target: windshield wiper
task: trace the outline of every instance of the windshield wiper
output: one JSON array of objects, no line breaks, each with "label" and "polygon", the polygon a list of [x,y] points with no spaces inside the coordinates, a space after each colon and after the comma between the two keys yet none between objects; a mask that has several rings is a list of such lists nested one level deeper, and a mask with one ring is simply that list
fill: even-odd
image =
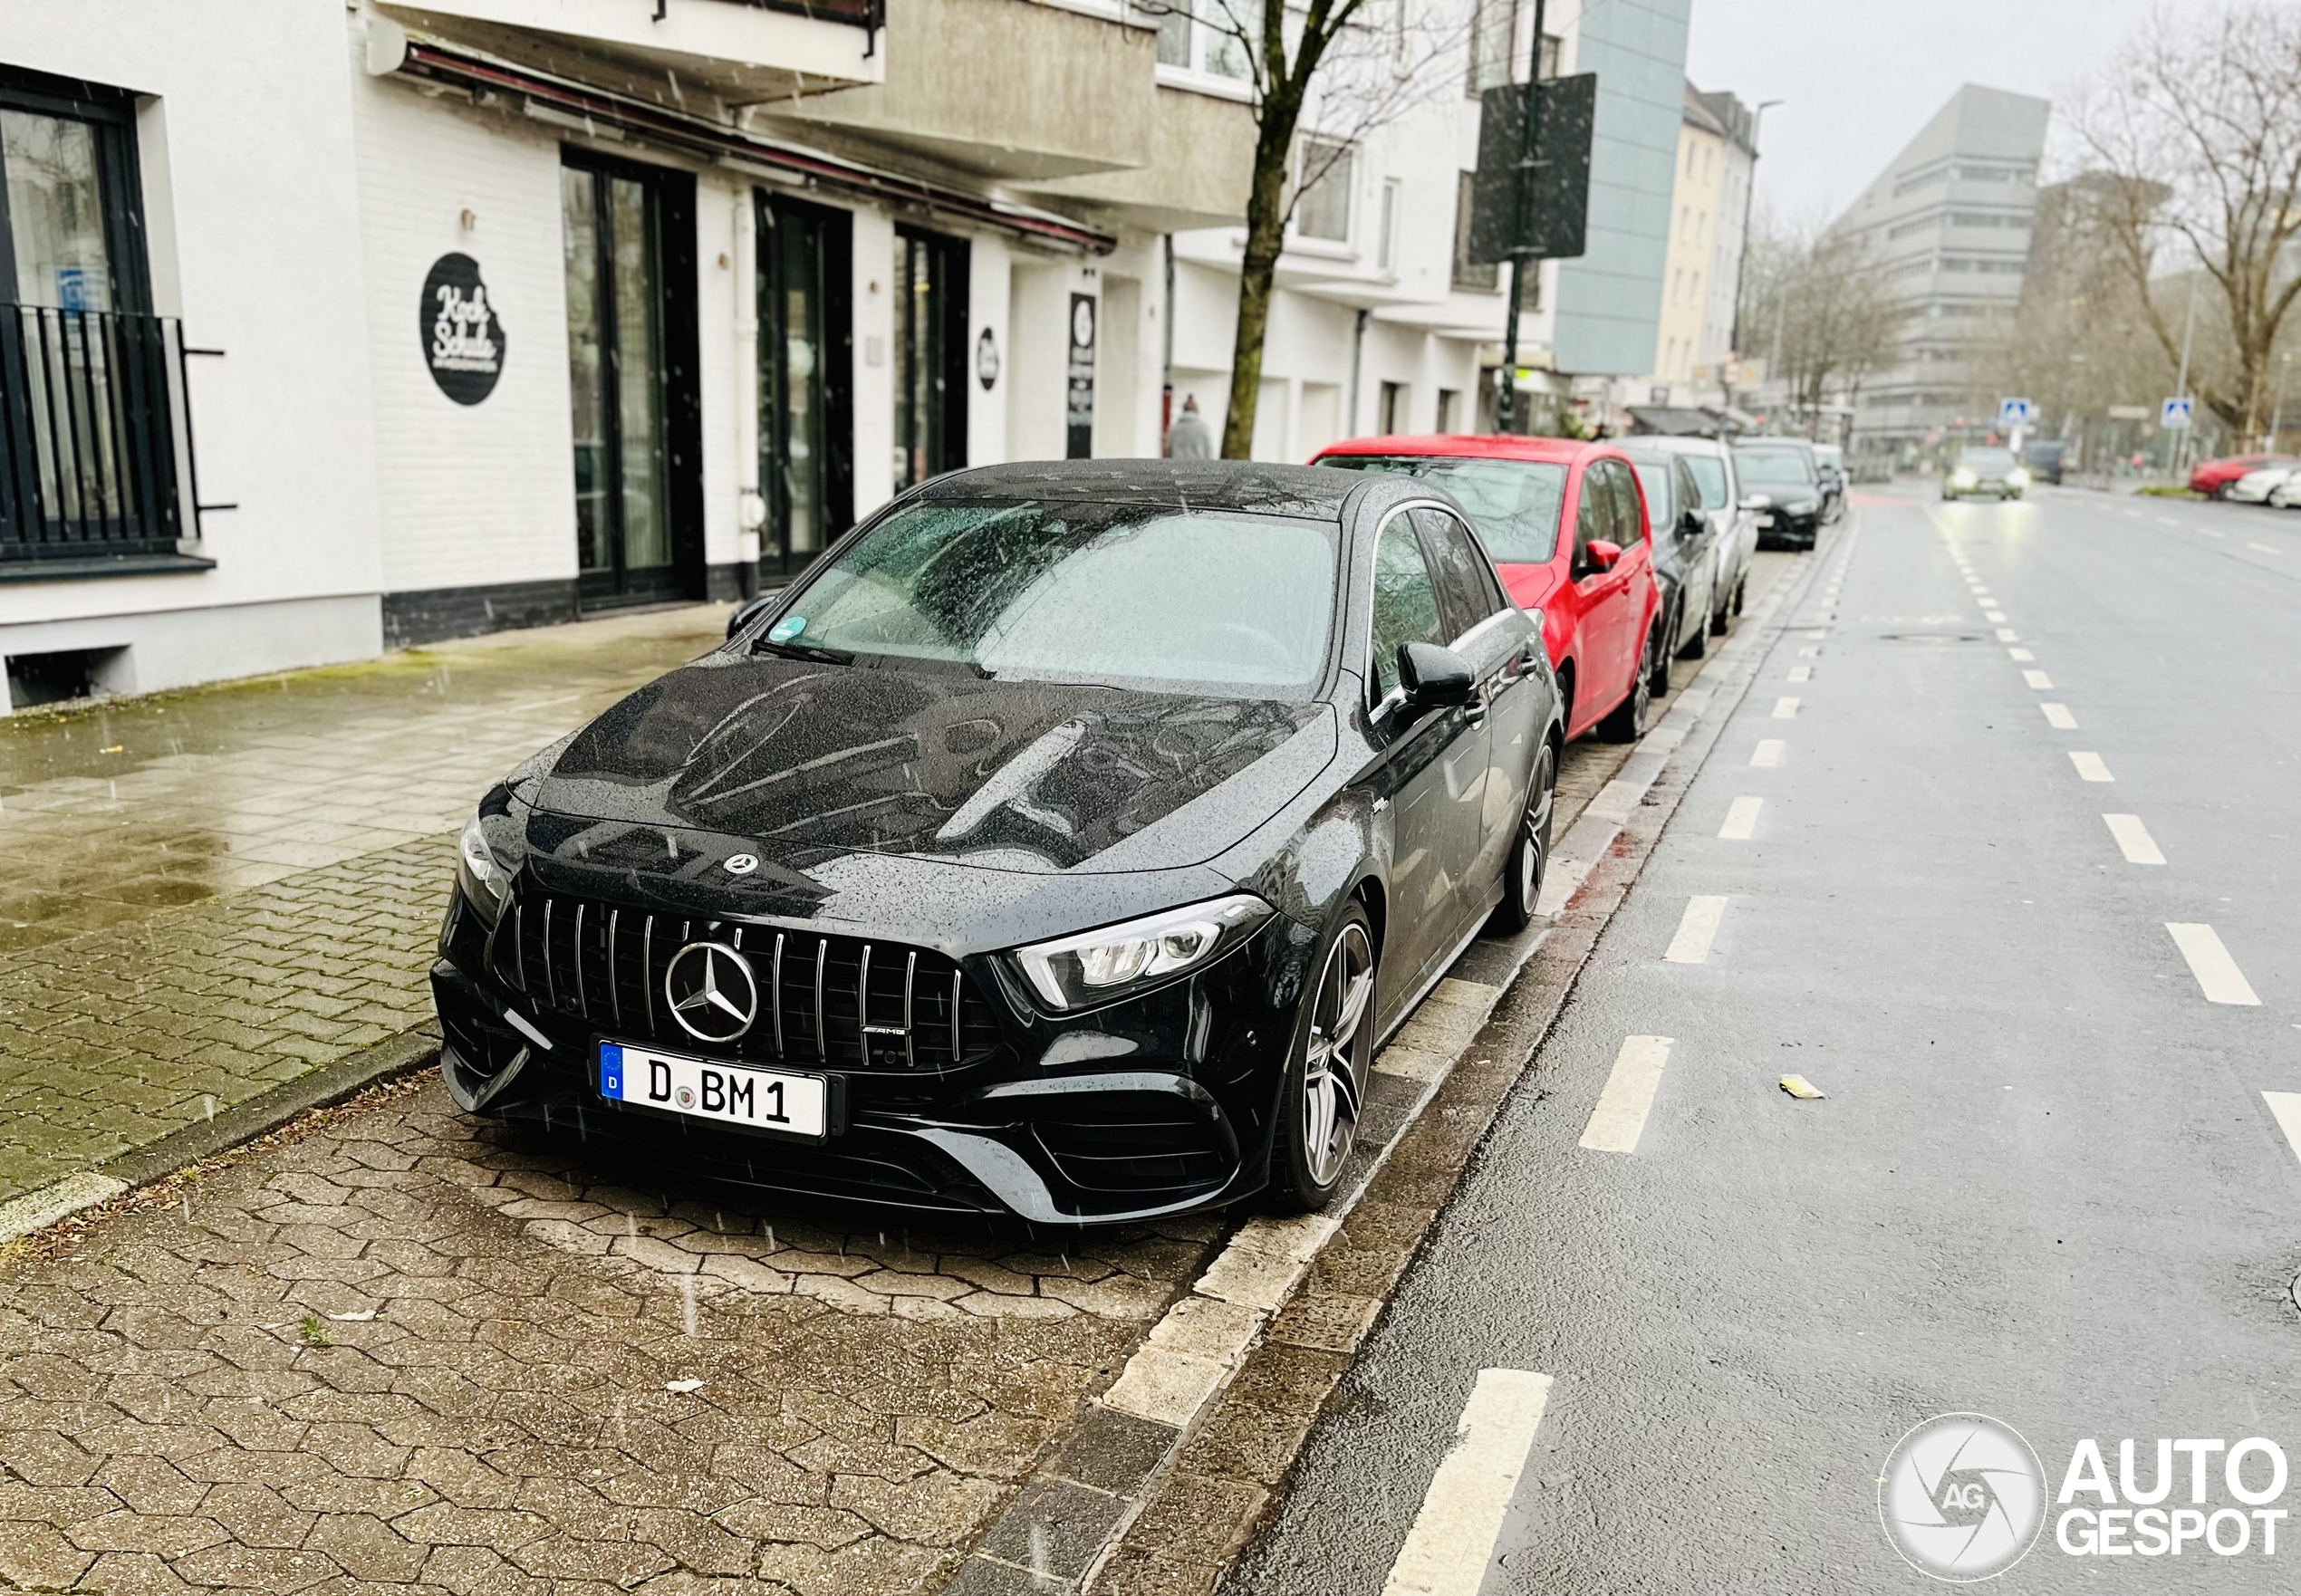
[{"label": "windshield wiper", "polygon": [[771,652],[786,658],[845,666],[854,664],[854,656],[851,653],[794,641],[772,641],[763,636],[753,642],[752,653]]}]

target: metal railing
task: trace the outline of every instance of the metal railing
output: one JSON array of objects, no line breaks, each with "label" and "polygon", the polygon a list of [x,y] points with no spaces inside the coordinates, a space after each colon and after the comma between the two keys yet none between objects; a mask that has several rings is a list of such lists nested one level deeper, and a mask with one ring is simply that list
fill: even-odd
[{"label": "metal railing", "polygon": [[864,27],[875,32],[884,26],[885,0],[736,0],[739,4]]},{"label": "metal railing", "polygon": [[0,569],[28,562],[175,553],[187,531],[190,451],[180,325],[174,318],[0,303]]}]

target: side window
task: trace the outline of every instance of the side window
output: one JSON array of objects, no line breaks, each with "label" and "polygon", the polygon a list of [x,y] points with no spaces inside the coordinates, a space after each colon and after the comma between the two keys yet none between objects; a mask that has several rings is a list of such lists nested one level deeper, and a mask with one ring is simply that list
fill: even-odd
[{"label": "side window", "polygon": [[1382,529],[1375,550],[1372,606],[1371,671],[1377,700],[1400,686],[1396,655],[1401,645],[1410,642],[1443,642],[1436,587],[1410,516],[1397,514]]},{"label": "side window", "polygon": [[1645,534],[1645,519],[1635,484],[1628,469],[1617,462],[1609,463],[1609,483],[1613,497],[1615,534],[1613,540],[1626,550],[1641,543]]},{"label": "side window", "polygon": [[1677,502],[1680,508],[1679,514],[1682,517],[1685,510],[1700,506],[1703,501],[1699,484],[1694,476],[1690,465],[1681,457],[1675,464],[1675,474],[1677,481]]},{"label": "side window", "polygon": [[1448,640],[1456,640],[1502,607],[1502,601],[1491,570],[1467,531],[1452,515],[1432,508],[1418,508],[1410,513],[1423,536],[1426,553],[1437,575],[1439,600]]},{"label": "side window", "polygon": [[1580,480],[1575,524],[1573,571],[1577,577],[1589,570],[1588,544],[1593,541],[1610,540],[1613,534],[1611,497],[1606,486],[1608,462],[1599,461],[1584,467]]}]

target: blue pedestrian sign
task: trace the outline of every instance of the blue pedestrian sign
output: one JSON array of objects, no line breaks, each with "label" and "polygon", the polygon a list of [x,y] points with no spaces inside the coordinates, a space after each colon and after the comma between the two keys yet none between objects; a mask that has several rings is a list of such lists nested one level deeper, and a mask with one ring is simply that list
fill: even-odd
[{"label": "blue pedestrian sign", "polygon": [[2001,400],[1997,424],[2002,428],[2028,428],[2036,423],[2036,408],[2031,400],[2026,398],[2006,398]]},{"label": "blue pedestrian sign", "polygon": [[2165,399],[2161,409],[2161,428],[2171,430],[2185,429],[2191,426],[2194,399],[2185,397]]}]

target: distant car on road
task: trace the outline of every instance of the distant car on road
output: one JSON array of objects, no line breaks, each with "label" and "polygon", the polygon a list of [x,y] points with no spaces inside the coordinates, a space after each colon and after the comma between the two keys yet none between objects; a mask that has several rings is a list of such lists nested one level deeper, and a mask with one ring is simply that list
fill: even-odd
[{"label": "distant car on road", "polygon": [[2268,503],[2273,493],[2282,486],[2296,474],[2296,467],[2290,465],[2274,465],[2262,467],[2247,473],[2224,487],[2221,496],[2229,502],[2261,504]]},{"label": "distant car on road", "polygon": [[2019,499],[2029,485],[2029,475],[2008,448],[1970,446],[1961,448],[1941,482],[1941,498],[1952,501],[1986,493],[2002,499]]},{"label": "distant car on road", "polygon": [[2200,463],[2192,468],[2189,481],[2190,491],[2212,497],[2225,496],[2227,490],[2248,472],[2270,466],[2294,466],[2301,463],[2293,457],[2264,453],[2223,457]]},{"label": "distant car on road", "polygon": [[1738,441],[1732,448],[1745,494],[1743,505],[1757,513],[1758,544],[1808,549],[1815,546],[1824,497],[1818,465],[1811,444],[1800,439],[1757,438]]},{"label": "distant car on road", "polygon": [[2027,443],[2022,452],[2022,460],[2033,481],[2059,486],[2063,484],[2066,443],[2059,439],[2040,439]]},{"label": "distant car on road", "polygon": [[1638,475],[1651,521],[1653,565],[1661,589],[1661,642],[1652,651],[1658,674],[1654,692],[1667,693],[1671,660],[1676,658],[1699,659],[1706,652],[1711,617],[1716,605],[1718,529],[1702,506],[1700,489],[1685,457],[1651,440],[1632,437],[1621,442]]},{"label": "distant car on road", "polygon": [[1566,706],[1566,737],[1594,730],[1608,741],[1634,741],[1645,732],[1661,639],[1660,598],[1641,490],[1631,462],[1614,444],[1503,435],[1375,437],[1333,445],[1312,463],[1328,467],[1405,474],[1442,487],[1468,510],[1510,597],[1520,608],[1536,612]]}]

